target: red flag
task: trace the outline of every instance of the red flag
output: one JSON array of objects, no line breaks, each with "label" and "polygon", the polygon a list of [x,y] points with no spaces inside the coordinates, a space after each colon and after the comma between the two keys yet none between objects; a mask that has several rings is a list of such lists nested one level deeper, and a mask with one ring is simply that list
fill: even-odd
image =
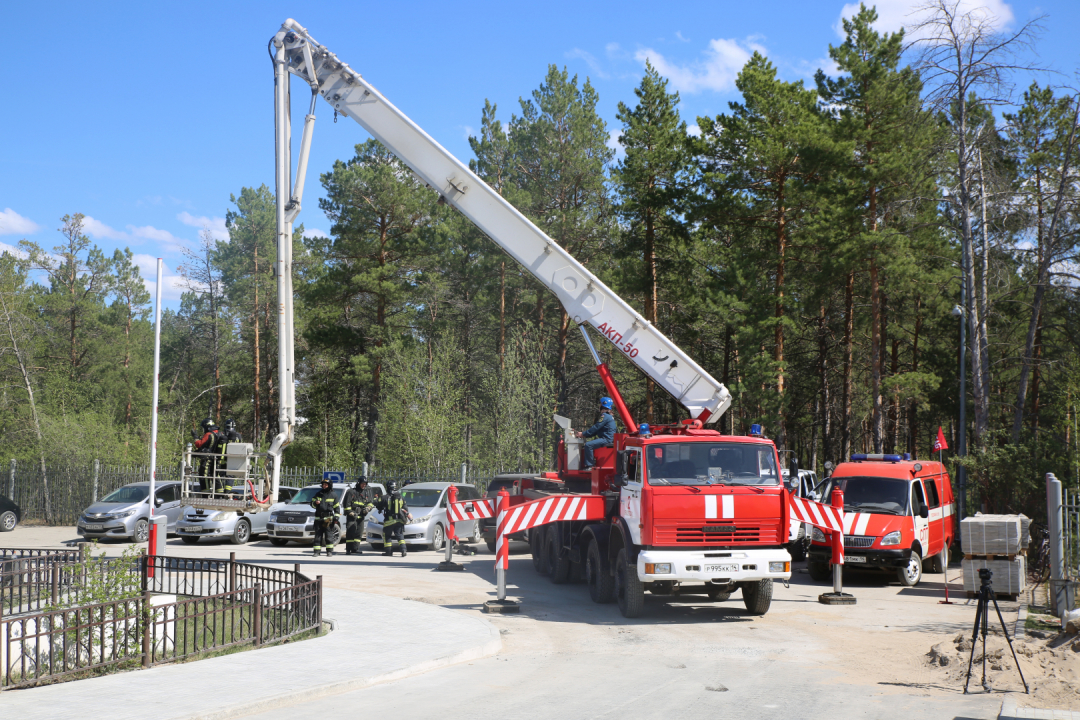
[{"label": "red flag", "polygon": [[939,426],[937,437],[933,445],[933,451],[935,452],[943,450],[948,449],[947,443],[941,427]]}]

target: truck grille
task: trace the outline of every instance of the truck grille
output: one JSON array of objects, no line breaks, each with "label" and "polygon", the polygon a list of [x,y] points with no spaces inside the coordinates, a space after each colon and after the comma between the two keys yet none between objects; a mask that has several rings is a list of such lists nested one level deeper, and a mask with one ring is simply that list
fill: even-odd
[{"label": "truck grille", "polygon": [[738,525],[725,525],[657,527],[655,532],[657,545],[695,544],[704,545],[727,545],[756,544],[762,542],[763,529],[766,541],[771,539],[767,530],[759,526],[742,523]]},{"label": "truck grille", "polygon": [[844,544],[845,548],[870,548],[873,544],[876,538],[873,536],[862,536],[844,535]]}]

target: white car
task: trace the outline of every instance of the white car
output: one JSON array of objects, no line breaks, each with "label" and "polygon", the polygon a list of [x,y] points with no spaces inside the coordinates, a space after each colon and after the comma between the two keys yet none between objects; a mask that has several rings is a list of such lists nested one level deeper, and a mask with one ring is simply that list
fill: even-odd
[{"label": "white car", "polygon": [[[270,508],[267,526],[267,536],[272,545],[285,546],[291,541],[310,543],[314,541],[314,510],[310,504],[312,497],[320,491],[321,483],[304,487],[286,503],[278,503]],[[331,527],[330,540],[336,545],[345,535],[346,523],[345,516],[341,513],[337,527]],[[373,501],[385,493],[384,487],[377,483],[369,483],[366,493],[368,500]],[[332,489],[335,497],[340,504],[347,489],[353,487],[353,483],[332,483]]]},{"label": "white car", "polygon": [[279,487],[279,499],[284,500],[264,511],[256,513],[240,513],[233,511],[219,511],[188,507],[177,525],[176,533],[185,544],[197,544],[200,539],[227,539],[234,544],[246,544],[253,536],[266,534],[268,521],[274,509],[284,504],[299,491],[295,487]]},{"label": "white car", "polygon": [[[406,485],[400,492],[412,516],[412,520],[406,523],[404,530],[404,541],[407,546],[429,546],[435,550],[443,549],[446,537],[446,520],[447,488],[452,484],[447,482],[424,482]],[[366,525],[367,538],[372,548],[381,551],[384,547],[382,515],[376,511],[369,514]],[[470,537],[478,543],[482,538],[481,520],[455,523],[455,531],[458,538]],[[457,489],[457,500],[478,500],[482,497],[473,485],[452,483]]]}]

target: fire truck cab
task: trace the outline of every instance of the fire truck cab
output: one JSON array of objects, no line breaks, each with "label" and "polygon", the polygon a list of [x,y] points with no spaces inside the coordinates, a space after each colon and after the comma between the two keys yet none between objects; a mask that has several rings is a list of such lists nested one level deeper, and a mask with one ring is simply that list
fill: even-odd
[{"label": "fire truck cab", "polygon": [[[956,534],[954,497],[949,476],[942,463],[930,461],[915,462],[900,455],[873,455],[855,454],[848,463],[839,464],[829,479],[821,486],[823,502],[828,503],[834,489],[839,488],[844,494],[844,562],[854,568],[879,570],[896,574],[901,584],[912,587],[920,581],[924,567],[929,572],[943,572],[948,560],[948,549]],[[808,569],[813,580],[824,581],[831,578],[831,551],[827,533],[814,526],[808,560]]]}]

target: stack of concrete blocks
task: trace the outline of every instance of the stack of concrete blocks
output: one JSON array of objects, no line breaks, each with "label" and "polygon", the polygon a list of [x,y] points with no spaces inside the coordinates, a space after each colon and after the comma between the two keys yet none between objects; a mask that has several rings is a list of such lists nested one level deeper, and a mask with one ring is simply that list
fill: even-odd
[{"label": "stack of concrete blocks", "polygon": [[962,561],[962,571],[965,591],[976,592],[981,586],[979,569],[988,568],[993,574],[991,582],[996,594],[1018,595],[1026,589],[1026,570],[1025,555],[1030,538],[1029,532],[1030,520],[1022,515],[985,515],[980,513],[964,519],[960,523],[962,545],[965,555]]}]

